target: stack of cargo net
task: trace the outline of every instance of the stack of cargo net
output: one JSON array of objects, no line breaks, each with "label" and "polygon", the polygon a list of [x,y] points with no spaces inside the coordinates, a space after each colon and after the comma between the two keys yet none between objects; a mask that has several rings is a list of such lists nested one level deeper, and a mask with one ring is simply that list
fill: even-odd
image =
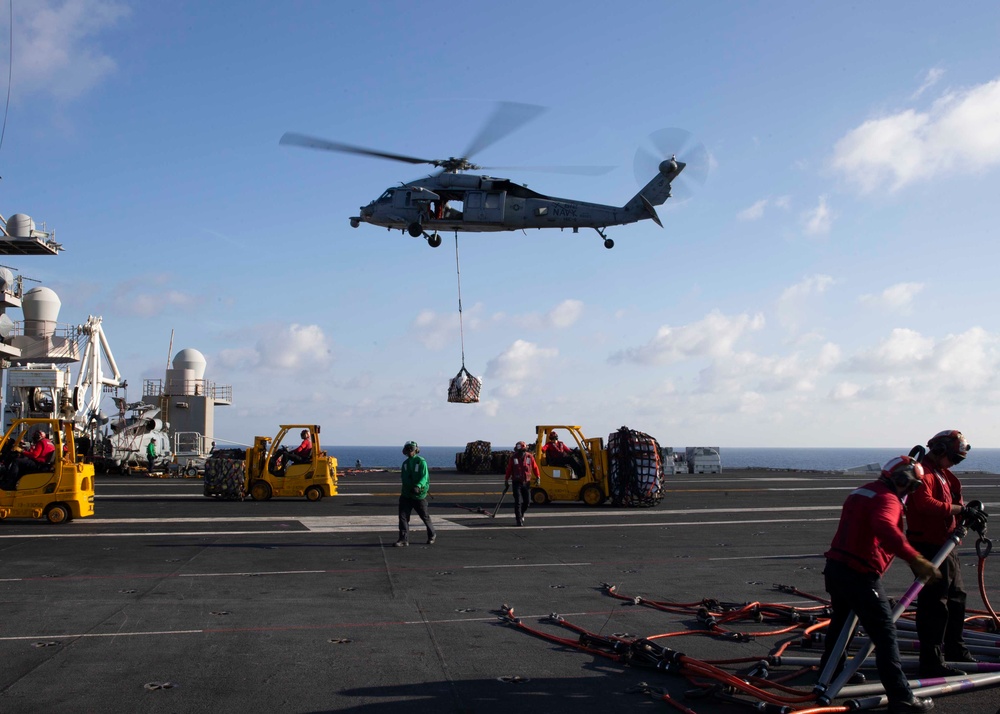
[{"label": "stack of cargo net", "polygon": [[624,427],[609,435],[608,451],[609,485],[612,502],[615,506],[655,506],[663,497],[663,473],[659,446],[656,440],[647,434]]},{"label": "stack of cargo net", "polygon": [[513,451],[509,450],[501,450],[499,451],[492,451],[491,456],[491,466],[490,473],[499,474],[505,474],[508,462],[513,455]]},{"label": "stack of cargo net", "polygon": [[463,365],[457,376],[450,380],[448,392],[448,402],[453,403],[478,403],[482,386],[482,379],[473,376]]},{"label": "stack of cargo net", "polygon": [[474,441],[467,444],[465,452],[456,454],[456,469],[461,472],[474,474],[491,473],[492,466],[491,443],[487,441]]},{"label": "stack of cargo net", "polygon": [[217,497],[227,500],[243,500],[246,492],[246,482],[245,451],[240,449],[224,449],[213,452],[212,456],[206,460],[204,472],[204,495]]}]

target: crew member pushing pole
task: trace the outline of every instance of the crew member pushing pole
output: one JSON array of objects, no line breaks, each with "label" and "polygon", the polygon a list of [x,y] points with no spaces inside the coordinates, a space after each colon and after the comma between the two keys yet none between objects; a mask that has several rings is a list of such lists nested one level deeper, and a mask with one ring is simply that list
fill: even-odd
[{"label": "crew member pushing pole", "polygon": [[885,465],[878,480],[854,490],[845,501],[839,524],[830,549],[826,552],[825,585],[831,598],[832,616],[827,632],[822,663],[834,655],[840,657],[837,672],[844,666],[844,652],[832,652],[839,634],[853,610],[874,645],[877,669],[888,698],[888,713],[926,712],[933,708],[933,700],[914,697],[901,666],[895,624],[881,578],[895,555],[907,561],[915,576],[922,580],[940,578],[938,570],[907,541],[902,531],[903,496],[921,487],[921,466],[908,456],[899,456]]}]

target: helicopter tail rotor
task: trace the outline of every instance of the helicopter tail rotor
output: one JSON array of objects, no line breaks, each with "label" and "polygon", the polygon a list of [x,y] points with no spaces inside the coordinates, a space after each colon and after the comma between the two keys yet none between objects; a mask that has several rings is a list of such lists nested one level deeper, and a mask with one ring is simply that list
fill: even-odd
[{"label": "helicopter tail rotor", "polygon": [[712,158],[703,143],[696,140],[691,132],[678,128],[664,128],[649,135],[644,143],[637,149],[633,166],[637,182],[644,184],[658,171],[666,173],[670,163],[679,164],[683,167],[683,171],[672,184],[672,195],[675,200],[685,200],[691,198],[698,189],[706,183]]}]

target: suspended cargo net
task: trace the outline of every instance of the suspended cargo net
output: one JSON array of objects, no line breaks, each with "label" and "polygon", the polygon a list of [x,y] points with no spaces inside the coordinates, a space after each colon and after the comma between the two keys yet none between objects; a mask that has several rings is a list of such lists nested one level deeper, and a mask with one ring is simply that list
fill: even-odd
[{"label": "suspended cargo net", "polygon": [[223,455],[214,454],[211,458],[206,460],[204,472],[204,495],[217,497],[227,500],[244,500],[246,479],[245,452],[237,449],[230,449]]},{"label": "suspended cargo net", "polygon": [[653,506],[659,503],[663,496],[663,471],[658,442],[652,437],[644,433],[623,427],[609,435],[608,456],[610,495],[614,506]]},{"label": "suspended cargo net", "polygon": [[448,402],[455,403],[478,403],[482,384],[482,379],[475,377],[467,370],[464,365],[456,376],[450,380],[448,392]]},{"label": "suspended cargo net", "polygon": [[458,236],[457,231],[455,236],[456,246],[456,270],[458,278],[458,307],[460,326],[462,365],[457,375],[450,381],[447,402],[452,403],[478,403],[482,386],[482,379],[473,376],[465,367],[464,330],[462,319],[462,309],[461,286],[458,243]]}]

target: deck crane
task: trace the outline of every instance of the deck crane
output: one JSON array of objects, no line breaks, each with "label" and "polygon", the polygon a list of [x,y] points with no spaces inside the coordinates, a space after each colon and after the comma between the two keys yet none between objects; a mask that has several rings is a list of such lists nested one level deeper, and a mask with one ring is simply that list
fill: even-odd
[{"label": "deck crane", "polygon": [[[76,381],[71,393],[66,395],[64,405],[72,412],[66,415],[72,417],[79,430],[83,431],[88,429],[92,421],[101,421],[100,404],[105,386],[116,389],[126,387],[127,383],[121,376],[102,326],[102,317],[89,315],[86,324],[76,327],[81,340],[87,340]],[[105,360],[111,372],[111,376],[106,375],[102,367]]]}]

